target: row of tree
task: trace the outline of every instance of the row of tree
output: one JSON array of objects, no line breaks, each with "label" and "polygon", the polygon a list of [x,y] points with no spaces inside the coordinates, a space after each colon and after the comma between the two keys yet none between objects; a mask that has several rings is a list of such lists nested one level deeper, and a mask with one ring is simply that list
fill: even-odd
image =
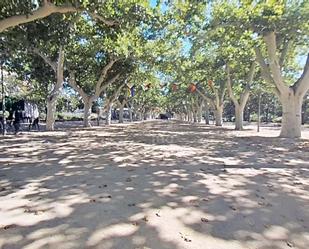
[{"label": "row of tree", "polygon": [[[301,137],[301,109],[304,98],[309,88],[309,56],[308,52],[309,18],[309,1],[210,1],[185,1],[171,4],[169,7],[171,11],[171,21],[167,32],[175,44],[181,42],[186,51],[180,54],[165,72],[170,75],[171,89],[171,98],[175,108],[180,114],[200,113],[202,103],[212,108],[216,118],[216,125],[222,125],[222,116],[225,97],[227,95],[234,105],[235,111],[235,128],[239,130],[243,129],[243,114],[250,95],[253,90],[257,91],[272,92],[277,95],[282,107],[282,125],[280,137]],[[175,102],[175,98],[182,100]],[[174,89],[176,83],[178,90]]]},{"label": "row of tree", "polygon": [[[309,57],[308,53],[309,17],[309,1],[216,1],[159,1],[154,5],[145,0],[105,1],[70,0],[8,1],[0,2],[1,59],[7,70],[16,72],[22,80],[30,82],[32,88],[39,90],[39,96],[46,100],[47,110],[47,129],[53,129],[57,99],[63,90],[63,86],[68,86],[78,93],[84,104],[84,124],[88,127],[91,107],[93,102],[101,98],[106,98],[106,108],[111,109],[112,104],[117,102],[122,108],[133,99],[126,94],[127,89],[124,85],[141,89],[133,100],[143,114],[159,108],[166,108],[177,112],[180,116],[201,113],[204,107],[213,109],[216,119],[216,125],[222,125],[222,112],[227,95],[234,105],[236,129],[243,129],[243,113],[251,92],[255,89],[276,94],[282,106],[282,137],[301,137],[301,108],[303,99],[309,88]],[[164,83],[162,96],[158,80]],[[121,95],[121,102],[117,95]]]},{"label": "row of tree", "polygon": [[[120,108],[120,122],[123,122],[122,114],[125,105],[133,107],[141,118],[145,113],[154,110],[160,94],[159,84],[154,72],[149,65],[153,44],[149,43],[148,37],[151,32],[151,28],[159,24],[159,17],[156,13],[158,9],[150,7],[148,1],[104,1],[49,1],[8,1],[1,3],[0,23],[1,39],[1,58],[6,70],[17,74],[23,84],[27,83],[30,90],[26,93],[31,99],[35,96],[46,103],[46,130],[53,130],[54,126],[57,101],[60,95],[73,89],[82,98],[84,113],[84,126],[89,126],[92,106],[98,99],[104,99],[105,109],[107,113],[106,123],[110,123],[112,105],[118,104]],[[151,89],[143,90],[144,84],[151,85]],[[130,91],[134,87],[134,94]]]}]

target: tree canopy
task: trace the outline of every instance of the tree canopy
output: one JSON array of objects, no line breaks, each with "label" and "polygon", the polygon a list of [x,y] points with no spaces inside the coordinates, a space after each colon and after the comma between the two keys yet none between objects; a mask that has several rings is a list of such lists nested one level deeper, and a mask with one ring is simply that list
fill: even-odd
[{"label": "tree canopy", "polygon": [[300,113],[302,100],[308,90],[309,64],[308,54],[309,8],[309,1],[216,1],[162,1],[150,2],[145,0],[101,1],[74,0],[6,1],[0,3],[1,60],[7,71],[16,73],[19,79],[28,82],[33,92],[52,102],[50,106],[52,111],[64,84],[80,95],[84,103],[91,109],[92,103],[103,97],[106,92],[117,92],[115,86],[135,87],[136,95],[127,98],[144,112],[151,112],[160,110],[173,111],[179,114],[194,115],[206,107],[213,111],[218,125],[222,125],[223,111],[225,105],[231,100],[235,109],[236,129],[242,129],[242,121],[246,105],[250,99],[250,94],[257,88],[272,92],[277,95],[283,108],[282,117],[282,136],[300,136]]}]

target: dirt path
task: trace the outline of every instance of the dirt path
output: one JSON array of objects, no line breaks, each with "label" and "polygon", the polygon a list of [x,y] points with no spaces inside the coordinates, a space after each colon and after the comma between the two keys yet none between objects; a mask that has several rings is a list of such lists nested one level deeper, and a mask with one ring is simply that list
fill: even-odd
[{"label": "dirt path", "polygon": [[145,123],[118,125],[88,129],[26,134],[16,137],[1,138],[0,149],[0,248],[24,248],[28,249],[49,248],[65,249],[74,248],[133,249],[137,248],[170,249],[269,249],[290,248],[309,249],[309,131],[304,132],[305,139],[294,141],[272,137],[278,134],[278,128],[264,128],[260,138],[254,130],[239,132],[233,131],[231,127],[216,128],[212,126],[195,125],[173,122],[154,121]]}]

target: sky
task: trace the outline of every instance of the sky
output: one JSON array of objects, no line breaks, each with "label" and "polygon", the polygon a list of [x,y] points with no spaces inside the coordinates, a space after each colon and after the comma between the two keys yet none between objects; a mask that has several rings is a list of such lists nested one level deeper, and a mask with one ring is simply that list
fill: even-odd
[{"label": "sky", "polygon": [[[150,6],[154,8],[155,6],[156,8],[157,2],[159,0],[149,0],[150,2]],[[161,11],[164,12],[167,10],[167,5],[163,3],[162,5],[161,3]]]},{"label": "sky", "polygon": [[[188,40],[190,39],[183,39],[183,55],[188,55],[189,52],[192,46],[192,43]],[[154,8],[156,7],[157,3],[158,0],[149,0],[150,4],[150,6]],[[167,11],[168,9],[167,5],[164,3],[162,4],[161,5],[161,10],[163,13]]]}]

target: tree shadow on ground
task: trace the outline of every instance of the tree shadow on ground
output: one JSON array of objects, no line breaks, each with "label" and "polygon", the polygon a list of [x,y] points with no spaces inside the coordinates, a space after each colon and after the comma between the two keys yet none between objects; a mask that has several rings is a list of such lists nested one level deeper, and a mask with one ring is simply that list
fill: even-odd
[{"label": "tree shadow on ground", "polygon": [[157,248],[175,249],[184,248],[254,248],[258,249],[291,247],[303,249],[308,248],[309,208],[308,187],[309,189],[308,140],[292,141],[284,139],[252,136],[237,137],[231,129],[199,125],[191,126],[185,123],[156,121],[130,125],[121,125],[92,129],[74,129],[50,133],[38,133],[2,140],[0,159],[0,248],[9,248]]}]

